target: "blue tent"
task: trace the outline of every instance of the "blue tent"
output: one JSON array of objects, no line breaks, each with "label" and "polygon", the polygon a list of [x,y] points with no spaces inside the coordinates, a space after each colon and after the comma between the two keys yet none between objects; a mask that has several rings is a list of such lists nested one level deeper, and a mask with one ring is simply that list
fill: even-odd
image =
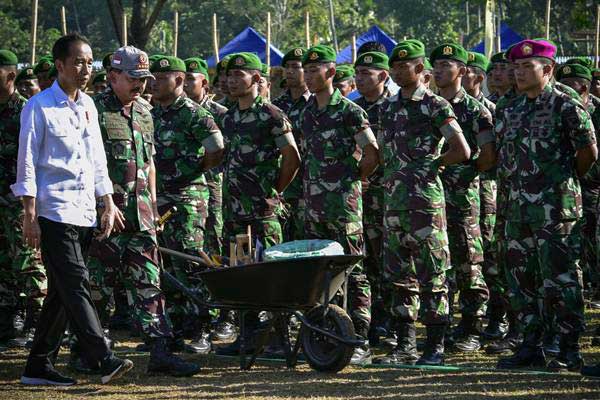
[{"label": "blue tent", "polygon": [[[264,64],[266,61],[266,38],[251,27],[247,27],[238,35],[219,50],[219,58],[221,59],[227,55],[240,52],[251,52],[257,54]],[[275,47],[271,43],[270,50],[271,66],[279,66],[284,55]],[[214,55],[207,60],[209,68],[214,68],[216,65],[216,61]]]},{"label": "blue tent", "polygon": [[[513,30],[506,24],[502,22],[500,27],[501,47],[502,51],[506,50],[510,46],[523,40],[523,37],[521,36]],[[477,52],[485,54],[485,41],[483,41],[471,49],[471,51]]]},{"label": "blue tent", "polygon": [[[363,44],[370,41],[376,41],[382,43],[386,48],[388,54],[391,53],[397,42],[389,36],[382,30],[377,26],[372,26],[369,30],[360,36],[356,40],[356,44],[357,50]],[[347,63],[352,63],[352,47],[353,46],[349,45],[338,53],[337,57],[336,62],[340,64]]]}]

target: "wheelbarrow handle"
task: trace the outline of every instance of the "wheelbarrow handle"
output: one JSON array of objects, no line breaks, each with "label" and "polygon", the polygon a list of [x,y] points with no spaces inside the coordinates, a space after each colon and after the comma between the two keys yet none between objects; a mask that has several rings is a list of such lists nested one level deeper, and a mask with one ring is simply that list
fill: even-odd
[{"label": "wheelbarrow handle", "polygon": [[204,307],[209,304],[203,300],[193,291],[186,286],[180,281],[167,271],[163,269],[161,269],[163,282],[171,286],[185,295],[199,307]]},{"label": "wheelbarrow handle", "polygon": [[214,265],[210,265],[205,262],[203,258],[195,256],[185,253],[166,248],[166,247],[159,246],[159,250],[163,253],[166,254],[191,261],[195,262],[206,268],[214,268]]}]

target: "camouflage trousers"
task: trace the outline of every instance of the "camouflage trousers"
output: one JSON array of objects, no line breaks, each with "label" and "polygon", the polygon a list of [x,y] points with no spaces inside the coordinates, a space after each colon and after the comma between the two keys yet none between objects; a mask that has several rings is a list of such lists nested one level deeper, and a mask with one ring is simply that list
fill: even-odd
[{"label": "camouflage trousers", "polygon": [[238,234],[243,234],[247,233],[247,227],[251,226],[253,246],[254,247],[255,240],[259,239],[265,249],[278,244],[282,243],[282,228],[278,217],[273,217],[249,221],[226,221],[224,227],[224,245],[223,254],[229,255],[229,248],[230,242],[235,242],[235,236]]},{"label": "camouflage trousers", "polygon": [[205,173],[208,185],[209,194],[208,205],[208,212],[205,227],[204,251],[208,254],[219,255],[223,245],[222,241],[223,227],[222,198],[222,192],[223,174],[213,169]]},{"label": "camouflage trousers", "polygon": [[484,317],[486,313],[486,309],[489,293],[483,274],[483,240],[480,226],[479,211],[479,193],[471,198],[471,208],[467,210],[456,209],[448,204],[446,205],[447,217],[447,228],[451,261],[451,267],[447,274],[449,282],[450,293],[449,298],[451,303],[453,300],[453,294],[460,290],[459,303],[462,316],[477,319]]},{"label": "camouflage trousers", "polygon": [[172,336],[171,323],[166,313],[165,306],[165,296],[161,288],[160,271],[160,256],[154,232],[146,231],[142,232],[125,232],[117,234],[104,241],[93,240],[89,252],[88,267],[93,285],[92,298],[100,311],[108,308],[107,299],[110,299],[110,288],[114,287],[114,282],[121,281],[127,293],[128,302],[132,310],[132,320],[138,329],[146,338],[165,337]]},{"label": "camouflage trousers", "polygon": [[407,322],[415,321],[420,317],[424,325],[439,325],[447,323],[449,310],[447,281],[446,274],[449,267],[449,253],[445,211],[441,209],[417,210],[387,211],[384,218],[384,242],[383,249],[384,265],[383,280],[390,293],[389,308],[392,316],[396,319]]},{"label": "camouflage trousers", "polygon": [[583,249],[581,262],[581,266],[583,271],[585,285],[590,284],[597,287],[600,286],[600,267],[598,247],[600,243],[598,240],[598,229],[600,213],[598,208],[599,206],[600,194],[598,189],[594,190],[587,187],[582,183],[583,222],[582,231]]},{"label": "camouflage trousers", "polygon": [[372,305],[372,324],[377,325],[383,324],[388,317],[388,313],[385,305],[387,302],[384,298],[389,297],[388,289],[383,284],[383,237],[384,233],[383,224],[383,199],[384,197],[383,188],[375,186],[370,186],[367,190],[363,192],[363,222],[365,233],[365,239],[366,255],[363,261],[365,267],[365,271],[371,287]]},{"label": "camouflage trousers", "polygon": [[[371,316],[371,290],[369,282],[364,272],[362,262],[358,262],[354,267],[348,278],[348,291],[347,295],[349,307],[349,313],[354,325],[357,336],[366,339],[369,331]],[[364,240],[361,222],[355,223],[325,222],[306,221],[305,225],[306,235],[306,239],[327,239],[337,241],[343,246],[345,254],[364,254]]]},{"label": "camouflage trousers", "polygon": [[[41,253],[25,246],[22,236],[22,227],[23,209],[19,202],[14,201],[5,206],[0,206],[0,255],[0,305],[12,308],[17,306],[19,297],[24,296],[27,310],[36,313],[40,310],[47,293],[47,282],[45,270],[41,258]],[[32,325],[36,321],[27,321]]]},{"label": "camouflage trousers", "polygon": [[283,241],[285,242],[304,239],[304,229],[305,203],[302,198],[288,197],[285,200],[286,215],[285,219],[282,223],[283,235]]},{"label": "camouflage trousers", "polygon": [[574,220],[558,221],[542,221],[534,223],[526,223],[508,220],[506,224],[506,277],[508,282],[510,303],[516,315],[519,327],[524,332],[534,332],[552,328],[553,324],[552,318],[556,318],[555,322],[560,332],[566,334],[573,332],[584,332],[584,307],[582,273],[579,263],[582,250],[581,241],[581,221]]},{"label": "camouflage trousers", "polygon": [[[199,185],[187,188],[179,194],[168,194],[160,195],[157,200],[159,212],[162,215],[173,206],[177,207],[177,211],[165,224],[159,238],[159,243],[163,246],[173,250],[198,256],[198,251],[204,248],[205,229],[208,210],[209,190],[205,187]],[[165,291],[167,298],[167,310],[172,321],[176,335],[196,329],[195,324],[201,318],[208,319],[208,310],[201,309],[182,294],[174,290],[169,289]],[[165,258],[164,267],[181,282],[188,287],[196,289],[202,293],[207,292],[197,274],[200,270],[196,264],[178,257],[170,256]]]}]

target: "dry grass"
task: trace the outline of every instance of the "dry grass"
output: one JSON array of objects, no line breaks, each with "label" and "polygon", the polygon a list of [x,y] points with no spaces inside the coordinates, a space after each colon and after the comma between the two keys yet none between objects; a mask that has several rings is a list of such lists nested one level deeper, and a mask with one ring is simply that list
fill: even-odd
[{"label": "dry grass", "polygon": [[[282,363],[260,362],[250,371],[239,371],[236,360],[205,356],[184,356],[199,362],[203,367],[203,372],[192,378],[150,377],[145,374],[147,355],[134,352],[135,342],[123,336],[117,347],[119,354],[132,359],[135,364],[134,371],[115,384],[100,385],[98,377],[76,376],[80,384],[69,388],[27,387],[17,384],[27,353],[19,350],[11,350],[0,355],[0,399],[83,399],[116,400],[217,399],[239,398],[264,400],[302,398],[325,399],[385,399],[392,398],[415,399],[478,399],[483,398],[520,399],[526,398],[589,399],[600,398],[600,380],[584,378],[575,373],[553,374],[537,374],[525,372],[500,372],[493,370],[497,359],[482,352],[469,356],[461,354],[449,355],[447,364],[468,367],[466,371],[427,371],[407,369],[349,367],[337,374],[323,374],[312,371],[305,365],[300,365],[294,370],[287,370]],[[583,340],[584,355],[588,363],[600,362],[600,348],[591,348],[589,334]],[[589,332],[600,323],[600,312],[589,312]],[[59,359],[58,369],[64,370],[67,352],[63,351]]]}]

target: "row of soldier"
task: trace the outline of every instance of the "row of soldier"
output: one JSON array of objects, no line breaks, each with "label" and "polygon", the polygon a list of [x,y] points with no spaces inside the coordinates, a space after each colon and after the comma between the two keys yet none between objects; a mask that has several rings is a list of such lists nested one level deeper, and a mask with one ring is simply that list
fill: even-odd
[{"label": "row of soldier", "polygon": [[[555,45],[543,40],[527,40],[490,59],[451,43],[438,46],[426,57],[424,45],[415,39],[401,42],[388,57],[382,45],[370,43],[360,49],[354,69],[335,65],[335,52],[327,46],[291,49],[283,58],[287,91],[269,103],[267,71],[255,54],[243,53],[228,56],[218,64],[212,87],[222,99],[219,105],[210,98],[207,67],[203,59],[147,55],[133,47],[120,48],[110,59],[106,74],[98,73],[94,82],[101,89],[104,76],[110,85],[95,97],[117,207],[124,213],[124,230],[116,236],[92,244],[88,266],[96,289],[97,311],[107,319],[112,286],[122,280],[138,327],[151,353],[151,368],[186,375],[198,370],[170,353],[183,347],[183,338],[193,334],[188,350],[206,351],[210,311],[197,309],[176,293],[166,293],[160,288],[158,242],[172,249],[195,254],[200,249],[219,254],[232,235],[244,232],[248,224],[266,247],[288,240],[319,238],[337,240],[349,254],[366,253],[366,260],[354,268],[349,285],[350,312],[358,336],[377,346],[382,336],[395,345],[388,354],[372,361],[383,364],[443,364],[444,346],[466,352],[480,350],[482,338],[495,339],[486,349],[490,353],[516,352],[498,363],[503,368],[546,365],[545,350],[555,353],[550,368],[580,369],[579,339],[584,330],[582,265],[586,265],[587,282],[597,284],[595,167],[585,175],[597,156],[592,120],[598,122],[597,100],[589,91],[598,90],[598,74],[582,59],[554,68]],[[10,99],[2,140],[13,145],[4,157],[15,164],[18,112],[24,103],[14,92],[16,58],[3,53],[4,88]],[[171,258],[165,265],[189,286],[201,286],[193,265]],[[2,195],[14,206],[1,225],[14,235],[18,205],[7,190],[16,177],[10,170],[5,174]],[[20,244],[8,257],[29,257],[21,271],[44,271],[34,253]],[[417,354],[415,323],[419,317],[428,330],[422,357]],[[372,350],[366,345],[354,351],[353,363],[370,362]],[[157,217],[174,206],[179,210],[164,226],[156,227]],[[91,371],[95,367],[73,356],[74,368]],[[457,325],[452,319],[455,294],[462,318]],[[355,103],[344,97],[356,86],[360,95]],[[250,315],[245,325],[258,328],[259,315]],[[238,350],[236,341],[219,352],[231,355]],[[39,72],[51,60],[42,60],[26,77]],[[486,80],[492,96],[484,98],[482,86]],[[438,94],[428,89],[433,80]],[[393,82],[401,88],[392,94]]]}]

